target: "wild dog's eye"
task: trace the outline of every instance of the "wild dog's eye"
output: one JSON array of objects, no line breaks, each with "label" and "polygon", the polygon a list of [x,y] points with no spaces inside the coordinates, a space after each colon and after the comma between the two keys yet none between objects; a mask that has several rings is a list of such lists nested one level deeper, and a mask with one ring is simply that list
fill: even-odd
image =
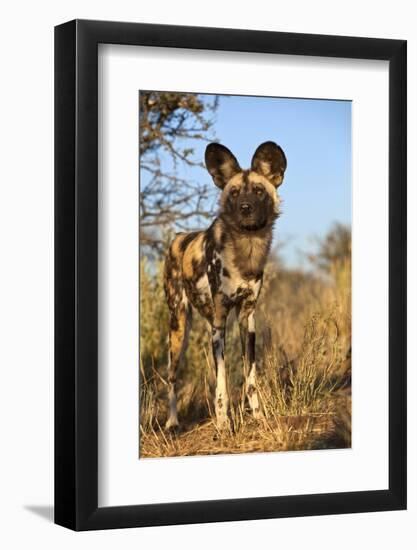
[{"label": "wild dog's eye", "polygon": [[239,190],[238,189],[234,187],[235,188],[232,188],[230,193],[232,197],[236,198],[239,194]]},{"label": "wild dog's eye", "polygon": [[262,187],[257,187],[255,188],[255,192],[258,196],[262,196],[264,193],[264,191]]}]

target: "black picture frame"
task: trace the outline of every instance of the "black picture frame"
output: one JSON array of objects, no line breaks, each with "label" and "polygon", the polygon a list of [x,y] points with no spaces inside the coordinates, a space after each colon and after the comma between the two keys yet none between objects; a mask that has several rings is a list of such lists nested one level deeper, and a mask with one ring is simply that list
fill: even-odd
[{"label": "black picture frame", "polygon": [[[406,509],[406,111],[406,40],[396,40],[210,28],[187,27],[99,21],[74,20],[55,27],[55,523],[76,530],[85,530],[332,514]],[[381,60],[389,61],[389,488],[385,490],[238,499],[111,507],[98,507],[98,313],[98,45],[103,43],[279,54]]]}]

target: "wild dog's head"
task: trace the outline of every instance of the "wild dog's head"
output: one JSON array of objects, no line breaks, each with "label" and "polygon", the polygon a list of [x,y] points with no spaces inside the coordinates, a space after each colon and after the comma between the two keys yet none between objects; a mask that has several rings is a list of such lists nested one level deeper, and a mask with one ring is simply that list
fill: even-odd
[{"label": "wild dog's head", "polygon": [[258,147],[252,159],[250,170],[242,170],[233,154],[227,148],[220,144],[212,143],[207,146],[205,156],[206,166],[215,183],[222,191],[220,203],[221,209],[221,216],[228,225],[237,229],[247,231],[257,231],[272,225],[278,214],[279,201],[276,190],[282,182],[287,163],[284,151],[275,143],[270,141],[262,144]]}]

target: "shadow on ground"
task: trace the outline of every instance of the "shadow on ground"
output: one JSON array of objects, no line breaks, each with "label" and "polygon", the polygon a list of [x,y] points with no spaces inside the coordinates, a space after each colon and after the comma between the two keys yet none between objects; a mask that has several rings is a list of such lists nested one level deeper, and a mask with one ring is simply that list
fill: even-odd
[{"label": "shadow on ground", "polygon": [[25,504],[24,509],[44,519],[47,521],[52,523],[54,520],[54,507],[51,505],[26,505]]}]

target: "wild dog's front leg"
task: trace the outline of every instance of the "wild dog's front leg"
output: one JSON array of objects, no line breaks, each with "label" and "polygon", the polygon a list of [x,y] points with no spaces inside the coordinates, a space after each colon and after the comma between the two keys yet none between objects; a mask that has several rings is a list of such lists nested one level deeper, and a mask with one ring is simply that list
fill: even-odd
[{"label": "wild dog's front leg", "polygon": [[242,347],[243,360],[244,360],[247,366],[248,372],[245,383],[245,389],[249,404],[255,418],[260,418],[262,415],[259,403],[256,372],[255,345],[256,341],[254,309],[249,310],[242,308],[239,314],[239,323]]},{"label": "wild dog's front leg", "polygon": [[[225,361],[225,332],[226,322],[230,306],[227,297],[221,292],[217,292],[214,296],[213,301],[214,307],[214,311],[212,327],[212,349],[214,362],[216,370],[216,385],[215,404],[216,420],[218,428],[223,429],[230,426],[228,414],[229,400],[228,401],[227,381]],[[216,281],[212,281],[212,289],[215,288]]]},{"label": "wild dog's front leg", "polygon": [[212,345],[213,355],[216,371],[215,409],[217,426],[221,429],[229,427],[228,408],[228,396],[226,370],[224,357],[225,341],[225,326],[213,327],[212,332]]}]

